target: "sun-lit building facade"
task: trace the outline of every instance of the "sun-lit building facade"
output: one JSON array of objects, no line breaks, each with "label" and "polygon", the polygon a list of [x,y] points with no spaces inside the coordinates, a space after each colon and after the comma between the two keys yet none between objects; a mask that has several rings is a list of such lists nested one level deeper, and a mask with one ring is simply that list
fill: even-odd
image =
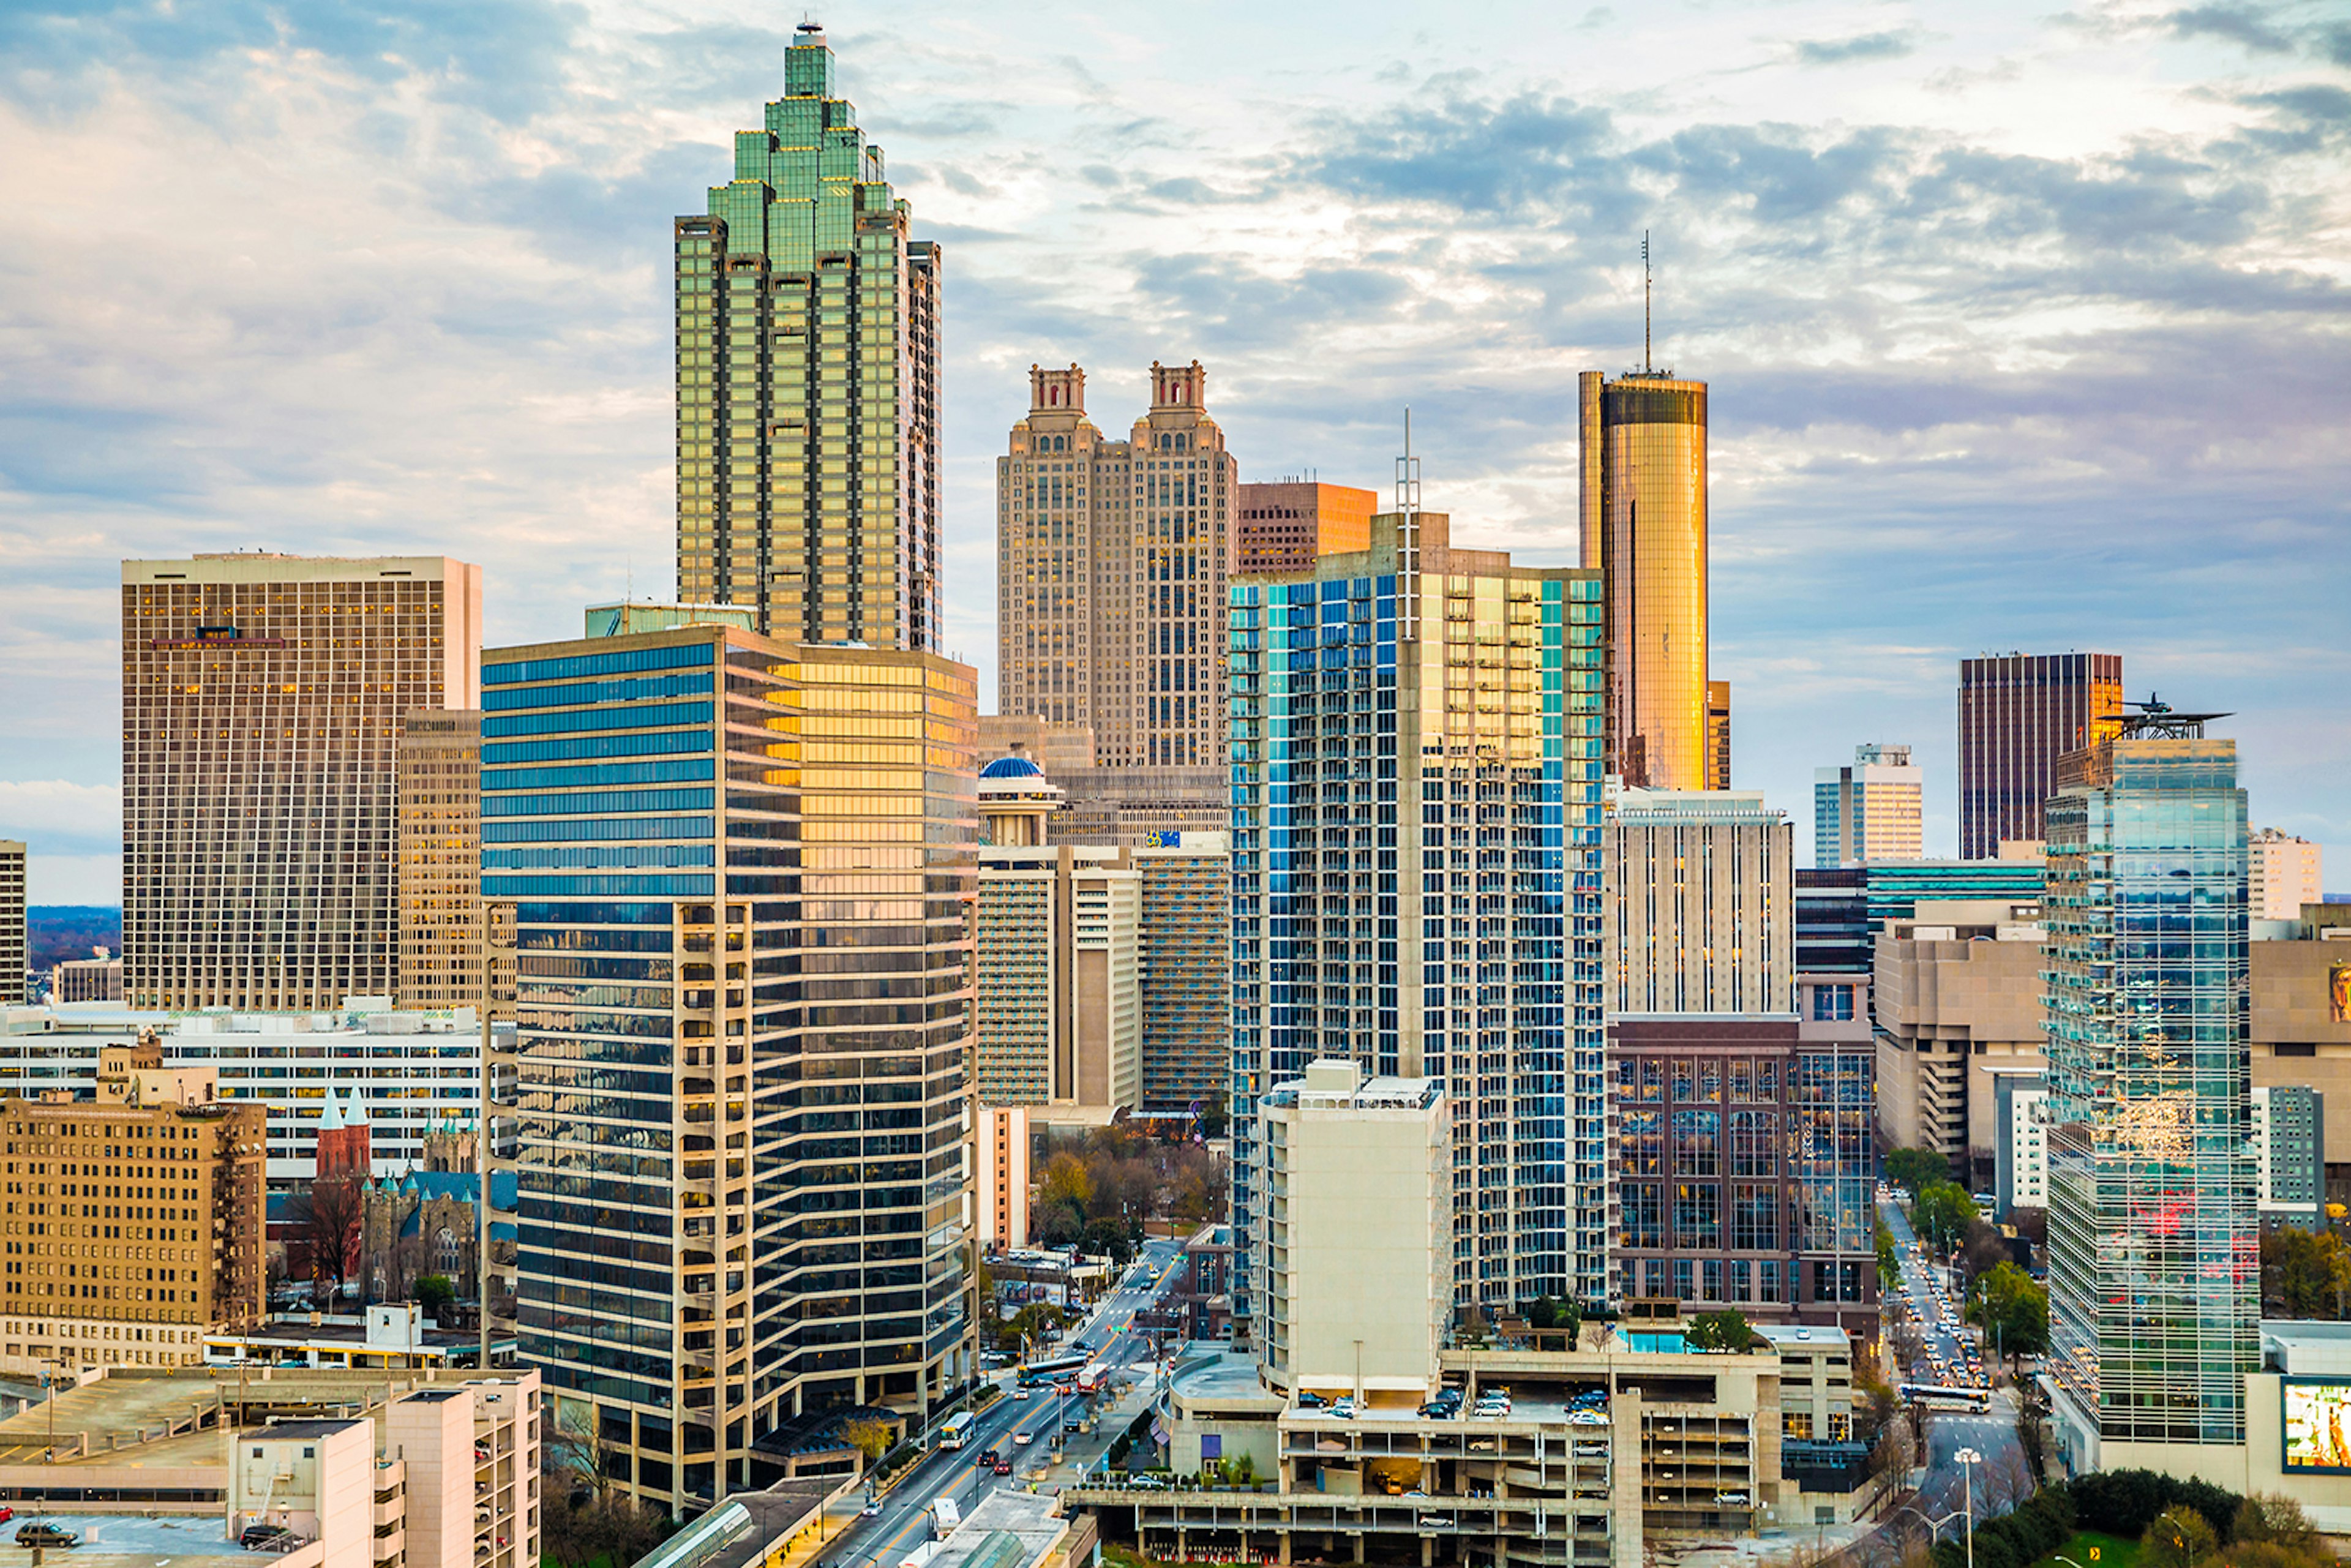
[{"label": "sun-lit building facade", "polygon": [[2061,759],[2048,806],[2044,953],[2052,1353],[2045,1366],[2061,1445],[2076,1471],[2127,1462],[2116,1446],[2242,1444],[2245,1440],[2244,1375],[2258,1368],[2259,1265],[2247,1061],[2246,794],[2238,786],[2234,742],[2204,737],[2193,716],[2171,716],[2158,733],[2126,733]]},{"label": "sun-lit building facade", "polygon": [[705,213],[674,220],[677,591],[687,601],[757,607],[758,627],[780,639],[937,651],[941,635],[938,246],[912,237],[910,209],[886,181],[882,149],[867,142],[850,102],[835,96],[835,60],[821,27],[802,24],[786,52],[784,96],[768,104],[762,127],[736,133],[733,180],[709,190]]},{"label": "sun-lit building facade", "polygon": [[1705,382],[1640,371],[1612,382],[1595,371],[1580,376],[1582,565],[1601,574],[1605,609],[1606,771],[1635,788],[1701,789],[1728,776],[1729,691],[1724,686],[1719,726],[1708,679],[1708,390]]}]

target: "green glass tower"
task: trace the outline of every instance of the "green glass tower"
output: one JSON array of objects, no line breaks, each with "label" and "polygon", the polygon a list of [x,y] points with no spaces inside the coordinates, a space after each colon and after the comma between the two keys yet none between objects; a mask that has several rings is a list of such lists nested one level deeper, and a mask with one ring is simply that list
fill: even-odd
[{"label": "green glass tower", "polygon": [[766,105],[764,128],[736,134],[734,179],[709,191],[707,213],[674,221],[678,594],[687,601],[755,606],[759,630],[779,640],[936,651],[940,634],[936,246],[909,238],[910,212],[884,179],[883,150],[866,142],[849,102],[835,96],[835,59],[820,26],[802,24],[787,51],[785,96]]}]

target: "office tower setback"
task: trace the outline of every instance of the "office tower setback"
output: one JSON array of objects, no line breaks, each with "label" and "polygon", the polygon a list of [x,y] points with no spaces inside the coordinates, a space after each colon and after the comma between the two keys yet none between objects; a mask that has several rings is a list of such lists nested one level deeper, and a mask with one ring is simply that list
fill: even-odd
[{"label": "office tower setback", "polygon": [[2316,842],[2271,828],[2257,832],[2249,842],[2249,915],[2252,919],[2299,920],[2303,905],[2324,902],[2322,847]]},{"label": "office tower setback", "polygon": [[1237,1297],[1244,1301],[1267,1198],[1254,1185],[1259,1098],[1321,1057],[1352,1061],[1372,1076],[1441,1080],[1454,1116],[1453,1287],[1458,1301],[1496,1309],[1550,1296],[1606,1296],[1611,1157],[1600,1020],[1598,573],[1513,567],[1504,553],[1453,549],[1445,515],[1402,510],[1374,517],[1368,551],[1322,558],[1311,574],[1239,581],[1232,587],[1233,1106]]},{"label": "office tower setback", "polygon": [[[400,1006],[410,1010],[489,1006],[494,1017],[512,1017],[512,959],[497,961],[495,1000],[487,953],[494,947],[511,947],[511,906],[486,904],[481,894],[480,711],[422,711],[405,716],[395,750],[401,919]],[[485,919],[499,922],[493,935]]]},{"label": "office tower setback", "polygon": [[1226,673],[1221,606],[1232,568],[1237,465],[1204,405],[1207,373],[1196,361],[1183,368],[1153,364],[1151,403],[1124,442],[1107,442],[1086,416],[1083,371],[1031,369],[1031,410],[1011,430],[1007,455],[998,459],[999,714],[1092,726],[1097,764],[1105,768],[1216,768],[1223,759]]},{"label": "office tower setback", "polygon": [[1802,1041],[1797,1019],[1786,1015],[1613,1015],[1607,1027],[1620,1157],[1621,1231],[1618,1261],[1626,1297],[1676,1301],[1689,1313],[1731,1304],[1753,1320],[1838,1325],[1861,1341],[1875,1341],[1878,1332],[1874,1220],[1873,1065],[1867,1045]]},{"label": "office tower setback", "polygon": [[2247,1060],[2246,794],[2238,787],[2234,742],[2203,737],[2203,716],[2170,714],[2137,721],[2060,761],[2046,816],[2049,876],[2043,965],[2048,1069],[2051,1353],[2045,1371],[2060,1446],[2074,1470],[2105,1468],[2102,1446],[2116,1443],[2137,1464],[2174,1469],[2193,1456],[2165,1461],[2162,1445],[2241,1445],[2247,1440],[2243,1375],[2260,1366],[2257,1324],[2260,1284]]},{"label": "office tower setback", "polygon": [[0,841],[0,987],[6,988],[0,995],[9,1005],[29,999],[29,950],[27,923],[27,845],[22,841]]},{"label": "office tower setback", "polygon": [[1815,866],[1828,868],[1881,861],[1916,861],[1923,858],[1923,770],[1912,763],[1909,746],[1867,745],[1856,747],[1855,764],[1816,769],[1814,791]]},{"label": "office tower setback", "polygon": [[1761,792],[1618,790],[1603,818],[1605,876],[1604,973],[1611,977],[1610,1012],[1783,1014],[1794,1008],[1792,831],[1782,811],[1765,806]]},{"label": "office tower setback", "polygon": [[2002,841],[2043,840],[2043,804],[2053,792],[2057,759],[2114,735],[2123,705],[2121,655],[2078,653],[1988,656],[1961,660],[1958,703],[1960,857],[1970,861],[1995,858]]},{"label": "office tower setback", "polygon": [[1797,969],[1802,974],[1868,976],[1874,968],[1876,939],[1888,920],[1910,918],[1923,901],[2009,901],[2018,904],[2038,904],[2044,883],[2043,858],[2037,853],[2028,860],[1885,862],[1832,870],[1800,868],[1795,873]]},{"label": "office tower setback", "polygon": [[[263,1111],[214,1100],[206,1075],[193,1077],[191,1100],[145,1103],[129,1088],[109,1096],[107,1084],[136,1085],[124,1063],[101,1061],[99,1101],[57,1102],[0,1098],[0,1126],[30,1178],[72,1176],[138,1201],[110,1206],[57,1202],[53,1195],[75,1190],[50,1178],[26,1181],[7,1226],[10,1267],[0,1302],[11,1321],[0,1371],[17,1378],[47,1377],[57,1364],[163,1367],[200,1363],[208,1327],[247,1327],[264,1315]],[[109,1048],[127,1061],[133,1046]]]},{"label": "office tower setback", "polygon": [[820,26],[803,23],[786,53],[784,97],[768,104],[762,128],[736,133],[732,181],[709,190],[706,214],[674,220],[678,593],[684,600],[757,608],[758,629],[781,640],[936,651],[940,641],[939,249],[912,237],[909,208],[885,180],[882,148],[866,143],[850,102],[834,96],[834,57]]},{"label": "office tower setback", "polygon": [[969,905],[975,895],[971,672],[923,652],[782,644],[732,626],[688,628],[493,651],[484,656],[484,894],[517,903],[521,1354],[603,1435],[606,1473],[632,1494],[677,1510],[750,1485],[753,1443],[796,1415],[861,1403],[921,1413],[972,1375]]},{"label": "office tower setback", "polygon": [[1708,681],[1708,691],[1706,788],[1726,791],[1731,788],[1731,685],[1726,681]]},{"label": "office tower setback", "polygon": [[1321,556],[1367,549],[1371,517],[1379,510],[1379,497],[1374,491],[1306,480],[1289,479],[1238,485],[1236,518],[1235,575],[1258,575],[1308,571]]},{"label": "office tower setback", "polygon": [[443,558],[338,559],[226,553],[121,564],[125,994],[134,1008],[272,1009],[332,1009],[345,995],[397,995],[400,941],[395,749],[404,716],[417,710],[476,706],[482,600],[479,568]]},{"label": "office tower setback", "polygon": [[1591,371],[1580,376],[1582,564],[1601,574],[1604,595],[1605,769],[1633,788],[1705,789],[1712,781],[1708,664],[1707,384],[1644,371],[1613,382]]}]

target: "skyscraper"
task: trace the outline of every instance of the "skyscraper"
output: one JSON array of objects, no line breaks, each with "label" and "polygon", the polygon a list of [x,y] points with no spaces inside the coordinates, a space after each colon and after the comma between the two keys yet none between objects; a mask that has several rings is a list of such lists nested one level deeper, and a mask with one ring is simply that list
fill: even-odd
[{"label": "skyscraper", "polygon": [[397,995],[400,944],[395,749],[403,716],[416,710],[475,706],[482,616],[480,568],[443,558],[329,559],[259,553],[122,563],[125,995],[134,1008],[315,1010],[337,1007],[346,995]]},{"label": "skyscraper", "polygon": [[676,401],[677,587],[685,601],[757,606],[759,628],[780,639],[936,651],[940,637],[938,247],[912,238],[910,211],[885,180],[882,148],[866,143],[850,103],[834,96],[834,58],[820,26],[803,23],[787,51],[785,96],[767,105],[763,128],[736,133],[733,180],[709,190],[706,214],[674,220]]},{"label": "skyscraper", "polygon": [[1707,788],[1726,790],[1731,789],[1731,683],[1725,681],[1708,681],[1708,686],[1707,741]]},{"label": "skyscraper", "polygon": [[2204,715],[2137,721],[2060,761],[2046,816],[2048,883],[2043,968],[2047,1040],[2051,1349],[2045,1370],[2061,1447],[2074,1471],[2102,1468],[2102,1444],[2128,1444],[2129,1462],[2162,1468],[2155,1445],[2242,1444],[2247,1438],[2242,1375],[2258,1367],[2259,1266],[2247,1059],[2246,794],[2238,787],[2234,742],[2203,737]]},{"label": "skyscraper", "polygon": [[27,846],[23,841],[0,841],[0,996],[7,1006],[22,1002],[29,997],[29,951],[27,924]]},{"label": "skyscraper", "polygon": [[1098,767],[1208,768],[1222,762],[1226,683],[1221,608],[1232,562],[1238,465],[1205,406],[1206,372],[1196,361],[1186,367],[1152,366],[1152,402],[1123,442],[1106,441],[1086,415],[1083,371],[1031,369],[1031,409],[1010,433],[1008,455],[998,459],[999,714],[1092,726]]},{"label": "skyscraper", "polygon": [[1505,553],[1453,549],[1446,516],[1403,509],[1373,518],[1369,550],[1322,558],[1309,574],[1236,582],[1231,590],[1235,1254],[1238,1261],[1261,1239],[1263,1194],[1254,1185],[1259,1098],[1321,1057],[1351,1060],[1373,1076],[1440,1079],[1454,1108],[1454,1294],[1491,1310],[1548,1295],[1599,1300],[1607,1293],[1611,1150],[1601,1030],[1598,574],[1514,567]]},{"label": "skyscraper", "polygon": [[1708,666],[1707,384],[1641,371],[1613,382],[1593,371],[1580,379],[1582,564],[1601,575],[1605,605],[1604,668],[1606,689],[1605,768],[1630,787],[1677,789],[1707,789],[1712,781]]},{"label": "skyscraper", "polygon": [[2043,840],[2044,802],[2054,791],[2053,773],[2058,758],[2112,737],[2122,708],[2122,656],[2098,653],[2013,654],[1961,660],[1958,724],[1961,859],[1979,860],[1997,858],[2001,841]]},{"label": "skyscraper", "polygon": [[1923,770],[1912,763],[1909,746],[1873,744],[1857,747],[1854,764],[1815,769],[1815,867],[1831,868],[1877,861],[1916,861],[1923,858]]},{"label": "skyscraper", "polygon": [[673,1510],[750,1485],[756,1440],[796,1415],[861,1403],[921,1413],[972,1375],[969,905],[975,893],[971,672],[930,653],[781,644],[737,627],[702,626],[492,651],[484,658],[484,895],[517,903],[520,1111],[518,1294],[522,1354],[544,1369],[559,1422],[592,1421],[616,1483]]},{"label": "skyscraper", "polygon": [[[395,747],[400,879],[400,1006],[414,1009],[483,1008],[491,1002],[486,955],[490,946],[511,946],[511,931],[503,929],[494,938],[485,921],[510,905],[486,906],[480,894],[480,711],[427,710],[405,716]],[[495,1017],[512,1017],[511,964],[503,967]]]}]

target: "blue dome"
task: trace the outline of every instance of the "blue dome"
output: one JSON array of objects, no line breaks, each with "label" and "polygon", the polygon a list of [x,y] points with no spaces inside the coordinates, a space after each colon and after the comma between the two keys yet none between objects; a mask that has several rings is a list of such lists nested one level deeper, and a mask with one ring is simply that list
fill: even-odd
[{"label": "blue dome", "polygon": [[989,779],[1029,778],[1042,778],[1042,769],[1026,757],[1015,754],[1001,758],[987,765],[978,775],[979,779]]}]

